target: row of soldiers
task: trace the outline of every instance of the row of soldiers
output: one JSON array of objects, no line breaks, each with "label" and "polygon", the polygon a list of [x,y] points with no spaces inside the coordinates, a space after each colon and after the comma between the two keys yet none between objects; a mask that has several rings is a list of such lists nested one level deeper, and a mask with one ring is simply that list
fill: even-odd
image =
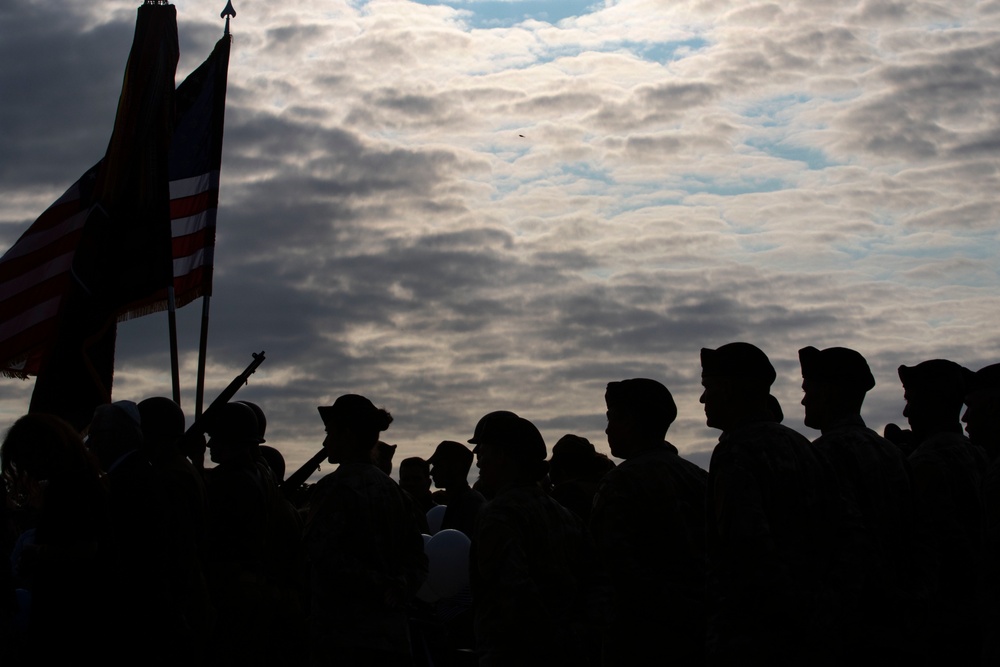
[{"label": "row of soldiers", "polygon": [[765,353],[749,343],[734,343],[701,352],[704,409],[708,426],[722,431],[707,473],[681,457],[665,437],[678,412],[669,390],[656,380],[639,378],[610,383],[606,390],[608,443],[614,456],[625,461],[600,477],[586,523],[572,519],[543,489],[545,445],[533,424],[511,413],[490,413],[479,422],[474,439],[482,489],[490,500],[478,518],[471,559],[477,642],[483,664],[593,664],[597,654],[605,665],[838,665],[857,664],[996,665],[998,657],[1000,473],[1000,364],[972,372],[949,360],[932,360],[899,369],[910,430],[888,427],[892,441],[869,429],[860,415],[863,401],[876,382],[863,355],[845,348],[800,349],[805,424],[822,432],[813,443],[785,425],[769,391],[777,375]]},{"label": "row of soldiers", "polygon": [[[552,460],[536,426],[507,410],[484,415],[468,443],[443,442],[430,458],[430,473],[448,495],[444,526],[470,534],[471,609],[463,616],[463,595],[428,603],[417,596],[427,578],[426,519],[412,498],[378,466],[379,438],[393,417],[363,396],[346,395],[318,409],[327,434],[321,453],[287,480],[279,452],[264,445],[266,419],[257,405],[226,403],[208,426],[211,468],[204,468],[205,443],[184,438],[184,414],[167,398],[99,407],[85,442],[66,423],[47,415],[23,416],[8,432],[0,452],[7,490],[4,538],[13,563],[3,594],[3,664],[52,661],[65,655],[107,663],[275,665],[552,665],[776,665],[874,662],[964,665],[997,664],[999,495],[995,462],[1000,443],[1000,364],[972,373],[944,359],[900,368],[910,430],[886,430],[892,442],[867,429],[859,413],[874,380],[862,355],[844,348],[800,350],[806,425],[823,432],[813,443],[783,424],[769,392],[776,373],[763,351],[744,342],[701,351],[706,423],[722,432],[707,472],[682,458],[665,437],[678,412],[667,387],[642,377],[608,384],[606,396],[610,453],[624,463],[595,461],[588,472],[574,473],[554,455],[583,440],[570,435],[553,448]],[[302,484],[323,459],[339,466],[312,487]],[[480,475],[474,490],[466,480],[474,456]]]}]

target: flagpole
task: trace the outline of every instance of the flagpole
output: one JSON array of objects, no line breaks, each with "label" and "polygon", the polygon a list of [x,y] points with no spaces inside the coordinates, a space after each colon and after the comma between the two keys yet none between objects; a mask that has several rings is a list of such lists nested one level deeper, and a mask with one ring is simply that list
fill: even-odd
[{"label": "flagpole", "polygon": [[197,374],[195,417],[196,420],[200,418],[203,412],[206,357],[207,357],[207,343],[210,303],[210,295],[206,294],[203,297],[200,339],[199,344],[199,354]]},{"label": "flagpole", "polygon": [[[202,295],[202,311],[196,386],[195,411],[195,420],[199,419],[203,413],[205,376],[207,353],[207,344],[211,295],[210,290]],[[232,5],[232,0],[227,0],[227,5],[221,13],[220,18],[225,18],[224,37],[230,37],[230,19],[236,17],[236,12]]]},{"label": "flagpole", "polygon": [[171,283],[167,288],[168,321],[171,364],[171,369],[173,400],[179,407],[181,404],[181,399],[179,373],[179,365],[178,342],[176,313],[175,290],[172,278]]}]

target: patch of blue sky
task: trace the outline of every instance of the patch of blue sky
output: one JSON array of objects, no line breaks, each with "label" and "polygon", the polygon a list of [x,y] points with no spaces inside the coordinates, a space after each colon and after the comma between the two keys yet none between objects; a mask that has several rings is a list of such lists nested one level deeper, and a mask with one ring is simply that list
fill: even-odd
[{"label": "patch of blue sky", "polygon": [[959,257],[970,260],[981,260],[985,262],[992,262],[996,255],[996,244],[984,242],[985,236],[972,235],[956,238],[953,243],[945,244],[930,244],[926,247],[913,245],[906,245],[886,246],[879,249],[879,253],[883,255],[917,260],[940,261],[945,258],[954,257]]},{"label": "patch of blue sky", "polygon": [[478,146],[476,150],[485,153],[492,155],[498,159],[511,164],[522,158],[531,152],[531,147],[527,145],[519,147],[513,146],[509,143],[504,144],[493,144],[482,146]]},{"label": "patch of blue sky", "polygon": [[740,112],[743,117],[750,119],[757,119],[763,127],[777,127],[785,125],[792,116],[785,113],[794,107],[808,102],[813,98],[804,94],[789,94],[758,101],[744,108]]},{"label": "patch of blue sky", "polygon": [[798,146],[783,142],[757,138],[748,140],[746,144],[770,156],[781,159],[804,163],[809,170],[821,170],[828,167],[835,166],[822,151],[816,148],[804,146]]},{"label": "patch of blue sky", "polygon": [[616,183],[609,170],[596,168],[591,164],[584,162],[576,162],[562,165],[561,170],[564,175],[571,177],[575,180],[584,180],[600,182],[606,185],[612,185]]},{"label": "patch of blue sky", "polygon": [[749,194],[781,191],[788,187],[783,180],[776,178],[747,178],[736,181],[727,180],[723,182],[708,178],[704,179],[693,177],[670,186],[685,191],[690,195],[701,194],[707,194],[728,197]]},{"label": "patch of blue sky", "polygon": [[525,69],[552,62],[562,58],[571,58],[584,53],[617,53],[628,52],[640,59],[661,64],[667,64],[681,59],[700,49],[704,48],[710,43],[700,37],[687,40],[655,42],[616,41],[584,47],[573,44],[562,44],[537,52],[533,60],[509,67],[509,69]]},{"label": "patch of blue sky", "polygon": [[856,244],[836,243],[831,246],[834,251],[844,254],[853,261],[857,261],[867,258],[872,254],[873,250],[872,244],[868,242],[861,242]]},{"label": "patch of blue sky", "polygon": [[773,241],[766,241],[761,237],[748,233],[738,233],[740,246],[746,251],[756,253],[761,253],[779,249],[781,245]]},{"label": "patch of blue sky", "polygon": [[613,221],[618,216],[623,214],[637,211],[648,208],[654,208],[679,207],[684,203],[682,197],[672,196],[665,196],[661,197],[655,196],[646,195],[634,197],[626,197],[616,200],[615,204],[604,208],[602,211],[606,218]]},{"label": "patch of blue sky", "polygon": [[624,49],[630,51],[643,60],[665,64],[679,60],[708,46],[709,42],[702,38],[692,38],[685,40],[658,42],[640,42],[626,41],[616,44],[612,43],[597,50],[602,51],[618,51]]},{"label": "patch of blue sky", "polygon": [[441,5],[468,12],[467,23],[474,28],[485,28],[508,27],[530,20],[535,20],[555,24],[564,19],[586,15],[603,6],[603,2],[596,4],[594,0],[426,0],[411,0],[416,3],[430,6]]},{"label": "patch of blue sky", "polygon": [[489,199],[492,201],[502,201],[522,188],[525,184],[524,180],[512,178],[503,178],[499,179],[494,179],[490,184],[493,188],[493,192]]}]

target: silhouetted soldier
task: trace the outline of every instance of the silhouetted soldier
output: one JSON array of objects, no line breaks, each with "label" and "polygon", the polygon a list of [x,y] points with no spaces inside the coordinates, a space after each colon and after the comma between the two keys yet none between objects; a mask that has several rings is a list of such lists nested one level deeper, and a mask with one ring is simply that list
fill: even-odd
[{"label": "silhouetted soldier", "polygon": [[264,578],[267,583],[266,608],[266,634],[259,639],[258,646],[270,666],[299,665],[306,659],[306,608],[308,604],[308,582],[302,538],[303,521],[294,505],[285,496],[281,489],[285,467],[284,457],[278,449],[264,445],[267,421],[265,413],[258,404],[247,401],[234,402],[248,407],[253,413],[257,427],[258,444],[251,448],[265,495],[266,519],[265,527]]},{"label": "silhouetted soldier", "polygon": [[532,423],[509,411],[488,413],[478,423],[470,443],[474,444],[483,492],[492,497],[480,514],[470,556],[470,575],[473,593],[476,641],[482,667],[562,665],[586,665],[588,660],[586,639],[594,630],[588,627],[588,613],[594,609],[593,582],[596,573],[592,543],[580,519],[545,494],[538,484],[546,472],[546,448],[541,435]]},{"label": "silhouetted soldier", "polygon": [[1000,454],[1000,364],[994,364],[982,368],[970,377],[966,376],[968,383],[964,400],[967,407],[962,417],[966,432],[972,444],[985,450],[990,461],[996,461]]},{"label": "silhouetted soldier", "polygon": [[966,388],[965,402],[967,407],[962,419],[970,439],[974,445],[984,447],[991,461],[982,483],[984,557],[982,580],[984,611],[983,619],[984,643],[982,663],[984,667],[1000,664],[1000,364],[993,364],[980,369],[970,380]]},{"label": "silhouetted soldier", "polygon": [[983,667],[1000,664],[1000,364],[993,364],[977,370],[966,388],[965,399],[966,409],[962,419],[972,444],[985,449],[991,460],[983,480],[983,602],[985,606],[983,613],[984,638],[983,643]]},{"label": "silhouetted soldier", "polygon": [[214,468],[205,471],[209,502],[209,527],[206,542],[206,573],[218,613],[218,619],[211,647],[211,662],[224,665],[267,665],[267,653],[261,649],[266,632],[268,615],[266,570],[268,530],[268,509],[266,481],[258,465],[257,450],[260,440],[255,416],[248,406],[238,403],[225,403],[206,427],[210,437],[208,448]]},{"label": "silhouetted soldier", "polygon": [[609,383],[604,397],[607,405],[607,435],[612,455],[626,460],[603,477],[596,492],[590,526],[611,585],[612,595],[611,620],[604,647],[604,665],[631,666],[651,661],[680,665],[700,665],[705,663],[705,523],[705,493],[707,472],[680,457],[675,447],[664,439],[668,430],[678,412],[668,388],[655,380],[639,378]]},{"label": "silhouetted soldier", "polygon": [[593,444],[586,438],[573,434],[566,434],[553,445],[549,463],[549,479],[552,485],[550,495],[585,521],[589,522],[594,498],[599,481],[609,470],[614,468],[614,463],[604,455],[598,454]]},{"label": "silhouetted soldier", "polygon": [[898,370],[906,403],[903,414],[908,420],[916,446],[909,460],[917,503],[917,512],[929,539],[928,549],[932,558],[929,628],[925,634],[928,644],[928,658],[932,664],[972,664],[978,659],[982,640],[980,611],[976,589],[982,548],[981,525],[982,520],[981,497],[982,480],[988,464],[985,450],[974,446],[963,434],[959,419],[964,398],[966,377],[972,373],[951,361],[935,358],[912,367],[900,366]]},{"label": "silhouetted soldier", "polygon": [[401,488],[374,464],[373,453],[380,432],[389,427],[393,417],[363,396],[350,394],[339,397],[332,406],[318,407],[327,432],[324,443],[330,462],[340,464],[337,470],[321,479],[314,487],[304,535],[311,576],[310,665],[409,665],[411,660],[407,607],[427,575],[427,561],[411,502]]},{"label": "silhouetted soldier", "polygon": [[486,501],[483,495],[471,488],[468,482],[468,477],[474,457],[472,451],[463,444],[452,441],[441,441],[428,461],[432,467],[430,473],[436,487],[446,490],[448,501],[440,529],[456,529],[473,538],[476,520]]},{"label": "silhouetted soldier", "polygon": [[99,466],[71,425],[58,417],[40,413],[31,413],[19,418],[6,433],[0,453],[3,474],[9,486],[11,497],[24,511],[37,511],[33,543],[23,549],[20,562],[13,564],[30,582],[32,596],[27,631],[28,664],[47,665],[63,664],[69,652],[82,664],[106,664],[104,647],[95,641],[105,628],[104,623],[116,610],[108,608],[107,583],[112,568],[106,550],[107,492],[101,480]]},{"label": "silhouetted soldier", "polygon": [[184,658],[185,664],[200,664],[214,620],[215,612],[212,606],[204,572],[204,553],[207,524],[207,493],[202,475],[180,451],[178,444],[185,432],[185,418],[182,410],[174,401],[165,397],[151,397],[140,402],[137,407],[140,414],[144,449],[161,487],[165,491],[176,532],[168,536],[175,557],[167,570],[171,577],[171,587],[178,597],[187,625],[191,629],[193,645],[190,652]]},{"label": "silhouetted soldier", "polygon": [[146,646],[157,645],[163,649],[143,658],[151,664],[174,664],[188,654],[191,639],[174,580],[174,562],[182,556],[176,541],[179,519],[170,509],[168,496],[144,451],[140,411],[131,400],[97,406],[89,428],[87,446],[96,456],[105,473],[109,491],[110,558],[115,572],[107,583],[107,596],[114,601],[115,611],[105,622],[109,625],[104,645],[110,662],[127,664],[146,651]]},{"label": "silhouetted soldier", "polygon": [[904,387],[905,412],[917,445],[908,460],[911,468],[918,513],[930,538],[929,550],[934,560],[931,596],[930,627],[926,633],[929,658],[933,664],[972,665],[979,657],[982,633],[977,591],[978,565],[982,556],[982,524],[981,487],[988,463],[985,450],[972,444],[962,431],[960,415],[965,393],[966,376],[972,373],[951,361],[936,358],[911,367],[899,366],[898,373]]},{"label": "silhouetted soldier", "polygon": [[378,441],[373,451],[373,459],[376,466],[387,476],[391,476],[393,467],[393,458],[397,448],[396,444],[389,444],[382,441]]},{"label": "silhouetted soldier", "polygon": [[903,660],[909,662],[919,656],[916,645],[916,616],[925,612],[926,598],[922,587],[914,584],[925,573],[920,553],[916,548],[912,489],[904,457],[900,449],[867,427],[860,413],[866,393],[876,385],[867,362],[861,354],[848,348],[836,347],[821,350],[807,346],[799,351],[803,382],[804,424],[823,433],[812,445],[835,469],[841,495],[851,503],[861,520],[858,564],[862,565],[857,584],[858,597],[845,606],[838,627],[838,653],[848,665],[861,663],[896,664]]},{"label": "silhouetted soldier", "polygon": [[[445,506],[439,530],[458,530],[472,540],[474,536],[476,520],[486,501],[482,494],[470,487],[468,477],[474,456],[471,450],[462,443],[451,441],[441,441],[428,461],[432,467],[430,473],[435,485],[445,493],[448,501]],[[438,600],[433,605],[435,617],[446,629],[446,636],[441,643],[449,647],[454,657],[456,649],[472,649],[475,645],[473,603],[470,587],[465,586],[455,594]]]},{"label": "silhouetted soldier", "polygon": [[830,661],[831,621],[838,616],[833,584],[842,581],[842,555],[838,542],[846,531],[844,515],[829,473],[803,436],[777,423],[768,407],[769,388],[777,376],[765,353],[749,343],[731,343],[716,349],[701,349],[703,396],[707,425],[723,432],[711,458],[707,489],[708,613],[708,658],[712,665],[817,665]]},{"label": "silhouetted soldier", "polygon": [[399,468],[399,484],[410,496],[419,511],[424,514],[437,504],[432,498],[430,488],[432,481],[430,475],[430,463],[419,457],[409,457],[401,461]]}]

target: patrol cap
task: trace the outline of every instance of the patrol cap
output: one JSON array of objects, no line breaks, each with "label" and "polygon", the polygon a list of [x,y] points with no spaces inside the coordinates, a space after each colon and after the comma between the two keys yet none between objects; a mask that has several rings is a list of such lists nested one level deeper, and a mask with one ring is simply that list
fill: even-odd
[{"label": "patrol cap", "polygon": [[670,392],[661,382],[647,378],[634,378],[608,383],[605,395],[605,401],[609,410],[614,409],[638,415],[644,420],[654,420],[662,426],[669,426],[677,418],[677,408]]},{"label": "patrol cap", "polygon": [[597,454],[595,447],[587,438],[574,434],[567,433],[560,438],[552,448],[552,455],[581,455],[590,458]]},{"label": "patrol cap", "polygon": [[1000,363],[996,363],[985,367],[977,371],[972,375],[967,377],[968,383],[966,387],[966,394],[970,394],[978,391],[983,391],[1000,390]]},{"label": "patrol cap", "polygon": [[597,455],[595,446],[587,439],[581,436],[569,433],[562,436],[553,446],[550,461],[550,471],[554,476],[564,471],[573,470],[584,470],[591,467]]},{"label": "patrol cap", "polygon": [[803,379],[834,383],[847,388],[868,392],[876,385],[875,380],[866,359],[857,351],[842,347],[833,347],[822,350],[810,346],[798,350]]},{"label": "patrol cap", "polygon": [[346,394],[339,397],[332,406],[321,406],[317,408],[324,423],[328,427],[333,423],[341,423],[360,427],[368,430],[375,429],[380,432],[386,429],[388,424],[383,425],[385,411],[379,409],[366,397],[355,394]]},{"label": "patrol cap", "polygon": [[472,451],[462,443],[451,441],[443,441],[437,445],[433,455],[426,460],[430,465],[437,465],[442,463],[453,462],[470,465],[474,457]]},{"label": "patrol cap", "polygon": [[934,359],[922,362],[912,367],[901,365],[898,369],[898,375],[907,394],[911,396],[918,396],[948,401],[963,402],[967,382],[971,384],[974,373],[953,361],[942,359]]},{"label": "patrol cap", "polygon": [[745,342],[734,342],[722,346],[717,349],[702,348],[701,353],[702,377],[724,377],[737,378],[755,381],[770,387],[776,378],[776,373],[766,354],[756,346]]},{"label": "patrol cap", "polygon": [[500,447],[517,454],[521,459],[529,461],[542,461],[546,459],[547,453],[544,440],[534,424],[512,412],[506,411],[496,411],[487,414],[479,420],[472,438],[467,441],[473,444],[487,444]]}]

